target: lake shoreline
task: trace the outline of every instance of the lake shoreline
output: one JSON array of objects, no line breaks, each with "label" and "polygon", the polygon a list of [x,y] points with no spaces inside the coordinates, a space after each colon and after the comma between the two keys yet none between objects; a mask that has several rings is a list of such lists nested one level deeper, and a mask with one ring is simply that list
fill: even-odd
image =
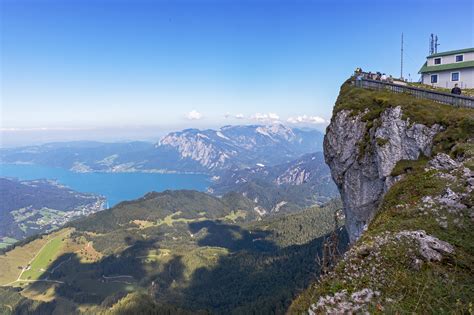
[{"label": "lake shoreline", "polygon": [[75,172],[67,169],[43,166],[35,164],[22,164],[0,163],[0,177],[5,177],[16,178],[19,180],[52,180],[61,185],[65,186],[82,193],[91,193],[97,195],[104,196],[111,207],[123,201],[131,200],[139,198],[149,192],[154,191],[159,192],[167,190],[177,190],[186,189],[206,192],[212,182],[211,176],[206,174],[189,174],[146,172]]}]

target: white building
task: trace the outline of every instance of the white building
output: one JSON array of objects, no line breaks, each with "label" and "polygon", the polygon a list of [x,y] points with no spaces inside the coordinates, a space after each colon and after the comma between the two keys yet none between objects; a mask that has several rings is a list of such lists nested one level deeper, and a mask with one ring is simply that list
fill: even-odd
[{"label": "white building", "polygon": [[469,49],[456,50],[433,54],[427,57],[427,60],[419,72],[421,76],[422,83],[436,87],[447,88],[452,88],[457,83],[460,88],[474,88],[474,48],[467,48]]}]

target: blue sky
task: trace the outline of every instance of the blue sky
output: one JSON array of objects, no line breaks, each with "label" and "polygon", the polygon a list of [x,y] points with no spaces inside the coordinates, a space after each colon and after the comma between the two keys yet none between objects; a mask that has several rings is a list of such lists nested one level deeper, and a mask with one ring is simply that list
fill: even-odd
[{"label": "blue sky", "polygon": [[230,1],[139,1],[86,0],[52,1],[1,0],[1,114],[2,140],[3,144],[40,135],[41,140],[92,138],[104,139],[121,138],[150,138],[168,130],[192,127],[206,128],[229,124],[280,121],[293,125],[324,127],[324,121],[329,119],[340,86],[356,67],[400,75],[400,34],[405,33],[405,73],[418,80],[417,72],[427,56],[429,33],[438,33],[441,51],[474,46],[472,1],[334,1]]}]

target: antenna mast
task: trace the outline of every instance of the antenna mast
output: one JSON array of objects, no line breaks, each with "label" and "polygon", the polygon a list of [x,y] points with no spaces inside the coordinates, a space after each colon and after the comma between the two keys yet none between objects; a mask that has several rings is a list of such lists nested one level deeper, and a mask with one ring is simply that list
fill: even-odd
[{"label": "antenna mast", "polygon": [[432,32],[430,38],[429,51],[429,55],[435,54],[434,53],[434,35]]},{"label": "antenna mast", "polygon": [[400,79],[404,80],[403,79],[403,62],[404,46],[404,36],[402,31],[401,38],[401,62]]},{"label": "antenna mast", "polygon": [[437,49],[440,44],[438,44],[438,36],[432,33],[430,37],[430,41],[429,54],[430,55],[437,53]]}]

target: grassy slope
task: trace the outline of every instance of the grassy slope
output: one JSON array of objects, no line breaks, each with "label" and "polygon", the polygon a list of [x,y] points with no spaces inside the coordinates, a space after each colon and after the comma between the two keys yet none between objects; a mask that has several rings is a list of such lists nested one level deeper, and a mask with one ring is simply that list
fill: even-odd
[{"label": "grassy slope", "polygon": [[[399,313],[421,312],[426,313],[460,313],[473,311],[474,289],[474,227],[468,213],[473,206],[472,193],[470,199],[463,201],[469,207],[461,212],[463,216],[456,215],[447,209],[439,206],[436,213],[425,209],[421,198],[425,196],[438,196],[448,187],[456,192],[466,192],[466,184],[459,173],[453,172],[456,180],[452,182],[439,177],[439,171],[425,171],[427,158],[423,157],[418,161],[400,161],[394,170],[394,175],[403,174],[405,170],[411,170],[401,181],[394,185],[385,196],[378,213],[363,236],[353,247],[347,257],[339,262],[333,273],[312,285],[297,298],[289,309],[289,313],[306,313],[311,304],[318,302],[319,297],[330,295],[345,289],[350,293],[366,288],[371,288],[379,291],[381,295],[377,302],[369,306],[370,312]],[[390,106],[402,106],[404,114],[410,121],[430,125],[437,123],[443,125],[446,129],[435,137],[435,152],[443,152],[466,159],[464,165],[474,170],[473,166],[474,110],[461,109],[416,99],[410,96],[352,88],[346,82],[343,86],[335,108],[335,112],[344,109],[352,110],[356,113],[367,111],[364,118],[368,123],[368,129],[377,125],[377,118],[384,109]],[[412,267],[414,249],[413,243],[397,242],[374,248],[374,240],[388,232],[398,232],[403,230],[424,230],[428,233],[455,246],[455,253],[446,257],[440,262],[424,263],[419,271]],[[444,228],[439,224],[440,217],[448,223],[448,228]],[[370,145],[364,144],[365,150],[370,150]]]},{"label": "grassy slope", "polygon": [[[21,268],[26,266],[33,260],[34,266],[40,266],[39,268],[48,268],[49,260],[53,261],[59,252],[48,250],[44,256],[40,255],[35,258],[38,253],[43,250],[50,241],[54,239],[61,241],[64,233],[70,231],[66,229],[42,236],[22,246],[18,246],[4,255],[0,255],[0,264],[3,268],[0,268],[0,286],[11,282],[17,279],[21,272]],[[26,275],[28,271],[22,274],[22,279],[27,279]],[[44,258],[37,259],[40,256]],[[37,265],[39,261],[41,264]]]},{"label": "grassy slope", "polygon": [[67,230],[62,230],[62,231],[49,240],[42,249],[38,253],[30,264],[30,268],[23,273],[21,277],[22,280],[28,279],[29,280],[35,280],[39,278],[50,265],[59,255],[64,245],[64,238],[71,232]]}]

